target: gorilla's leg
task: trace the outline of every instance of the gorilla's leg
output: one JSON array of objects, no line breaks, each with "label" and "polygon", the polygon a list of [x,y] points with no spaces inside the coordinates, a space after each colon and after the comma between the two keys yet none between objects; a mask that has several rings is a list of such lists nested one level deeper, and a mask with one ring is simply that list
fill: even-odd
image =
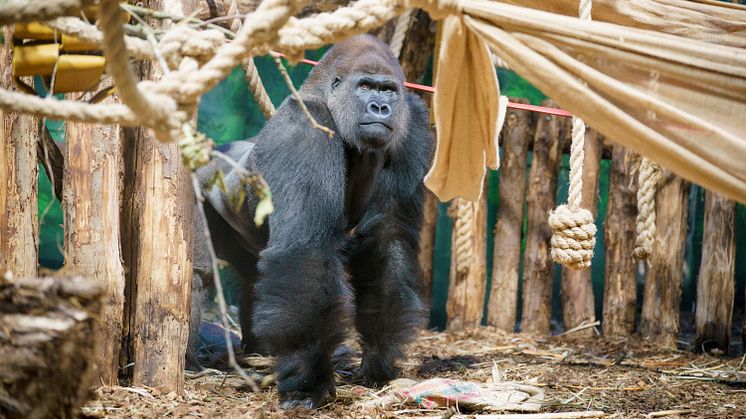
[{"label": "gorilla's leg", "polygon": [[351,292],[342,275],[342,264],[339,256],[332,246],[313,246],[313,248],[288,248],[270,247],[262,252],[259,267],[261,275],[256,287],[256,298],[253,318],[255,335],[278,359],[275,367],[281,404],[284,409],[297,406],[316,407],[328,394],[335,395],[334,372],[331,360],[333,351],[344,338],[344,321],[350,311]]},{"label": "gorilla's leg", "polygon": [[403,346],[412,340],[418,328],[424,324],[426,308],[421,299],[422,285],[422,276],[415,249],[403,241],[395,239],[374,238],[370,236],[356,239],[350,262],[350,267],[356,298],[356,312],[355,325],[362,338],[363,356],[359,373],[368,385],[380,385],[384,384],[397,376],[396,362],[404,356]]}]

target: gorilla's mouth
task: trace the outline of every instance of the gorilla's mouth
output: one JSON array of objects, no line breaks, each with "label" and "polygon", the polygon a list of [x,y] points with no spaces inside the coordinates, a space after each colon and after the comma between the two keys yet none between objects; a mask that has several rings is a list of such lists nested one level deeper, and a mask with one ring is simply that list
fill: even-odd
[{"label": "gorilla's mouth", "polygon": [[394,130],[391,126],[383,122],[378,121],[374,121],[372,122],[364,122],[360,123],[361,126],[368,127],[383,127],[390,131]]}]

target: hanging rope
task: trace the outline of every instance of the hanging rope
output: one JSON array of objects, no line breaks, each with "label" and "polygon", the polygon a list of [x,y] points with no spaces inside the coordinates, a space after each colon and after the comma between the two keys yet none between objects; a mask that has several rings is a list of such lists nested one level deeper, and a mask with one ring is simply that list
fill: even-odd
[{"label": "hanging rope", "polygon": [[[549,218],[549,223],[553,233],[551,240],[551,255],[554,261],[568,267],[575,269],[583,269],[591,265],[595,243],[596,226],[593,215],[589,210],[582,208],[582,199],[584,150],[585,124],[583,120],[577,117],[573,117],[572,126],[572,137],[570,157],[570,177],[568,197],[568,204],[559,206],[556,210],[551,212]],[[579,15],[582,20],[591,20],[591,0],[580,0]]]},{"label": "hanging rope", "polygon": [[633,251],[633,256],[638,259],[647,259],[652,251],[652,246],[656,232],[656,221],[655,198],[657,188],[661,175],[660,167],[649,159],[638,156],[633,172],[636,171],[638,178],[637,201],[638,213],[636,219],[636,232],[635,247]]},{"label": "hanging rope", "polygon": [[395,28],[395,30],[390,42],[390,47],[395,56],[399,59],[407,32],[411,24],[413,17],[413,9],[410,9],[398,17]]},{"label": "hanging rope", "polygon": [[474,204],[468,200],[457,198],[451,204],[449,208],[449,214],[454,220],[454,226],[455,236],[453,246],[455,269],[459,274],[464,274],[468,272],[471,265],[474,253],[473,222],[474,224]]}]

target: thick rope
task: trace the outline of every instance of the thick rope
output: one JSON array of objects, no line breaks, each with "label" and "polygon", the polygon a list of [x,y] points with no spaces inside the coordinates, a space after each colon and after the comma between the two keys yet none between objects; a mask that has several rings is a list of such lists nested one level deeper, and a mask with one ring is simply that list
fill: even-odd
[{"label": "thick rope", "polygon": [[633,251],[633,256],[638,259],[646,259],[652,253],[652,246],[656,232],[656,223],[655,196],[661,173],[659,166],[647,158],[638,158],[639,166],[636,171],[638,176],[637,203],[638,213],[636,219],[636,234],[635,247]]},{"label": "thick rope", "polygon": [[[95,25],[85,22],[79,18],[69,17],[62,17],[45,22],[46,25],[64,34],[74,36],[83,41],[99,45],[103,45],[103,34]],[[152,46],[145,40],[131,36],[125,36],[125,45],[130,56],[135,59],[146,60],[151,60],[155,58]]]},{"label": "thick rope", "polygon": [[392,51],[397,58],[400,57],[402,48],[413,18],[413,9],[409,9],[398,17],[393,35],[389,44]]},{"label": "thick rope", "polygon": [[0,5],[0,26],[16,23],[47,20],[53,19],[62,16],[69,16],[78,14],[81,8],[93,3],[93,0],[51,0],[39,1],[17,0],[11,0],[4,4]]},{"label": "thick rope", "polygon": [[474,239],[473,235],[474,211],[474,207],[473,203],[464,199],[458,198],[450,205],[455,208],[454,213],[455,223],[454,228],[455,232],[454,247],[454,260],[456,272],[463,274],[468,272],[471,265],[474,253]]},{"label": "thick rope", "polygon": [[[593,216],[589,210],[582,208],[583,169],[584,157],[584,140],[586,128],[583,120],[574,116],[572,122],[572,138],[570,156],[570,178],[568,196],[568,205],[561,205],[549,215],[549,223],[553,233],[551,241],[551,254],[554,261],[568,267],[575,269],[582,269],[590,266],[595,245],[595,238],[596,228]],[[580,18],[584,20],[591,20],[591,0],[580,0],[579,13]]]},{"label": "thick rope", "polygon": [[268,119],[274,114],[276,110],[263,83],[255,63],[253,57],[246,58],[242,64],[248,86],[255,100],[259,106],[265,118]]}]

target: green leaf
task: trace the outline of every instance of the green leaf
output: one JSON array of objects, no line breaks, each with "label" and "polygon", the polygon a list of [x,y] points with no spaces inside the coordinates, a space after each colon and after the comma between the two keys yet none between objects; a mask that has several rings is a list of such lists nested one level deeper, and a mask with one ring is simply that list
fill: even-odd
[{"label": "green leaf", "polygon": [[254,222],[257,227],[260,227],[264,222],[267,216],[269,216],[274,210],[272,201],[271,194],[267,193],[260,201],[257,205],[255,212]]},{"label": "green leaf", "polygon": [[221,168],[212,175],[213,176],[209,179],[208,184],[210,188],[215,186],[222,192],[227,194],[228,192],[224,177],[224,173]]},{"label": "green leaf", "polygon": [[229,204],[232,208],[234,212],[238,213],[240,210],[246,198],[246,191],[244,187],[239,187],[233,194],[229,194],[228,199],[229,197]]}]

